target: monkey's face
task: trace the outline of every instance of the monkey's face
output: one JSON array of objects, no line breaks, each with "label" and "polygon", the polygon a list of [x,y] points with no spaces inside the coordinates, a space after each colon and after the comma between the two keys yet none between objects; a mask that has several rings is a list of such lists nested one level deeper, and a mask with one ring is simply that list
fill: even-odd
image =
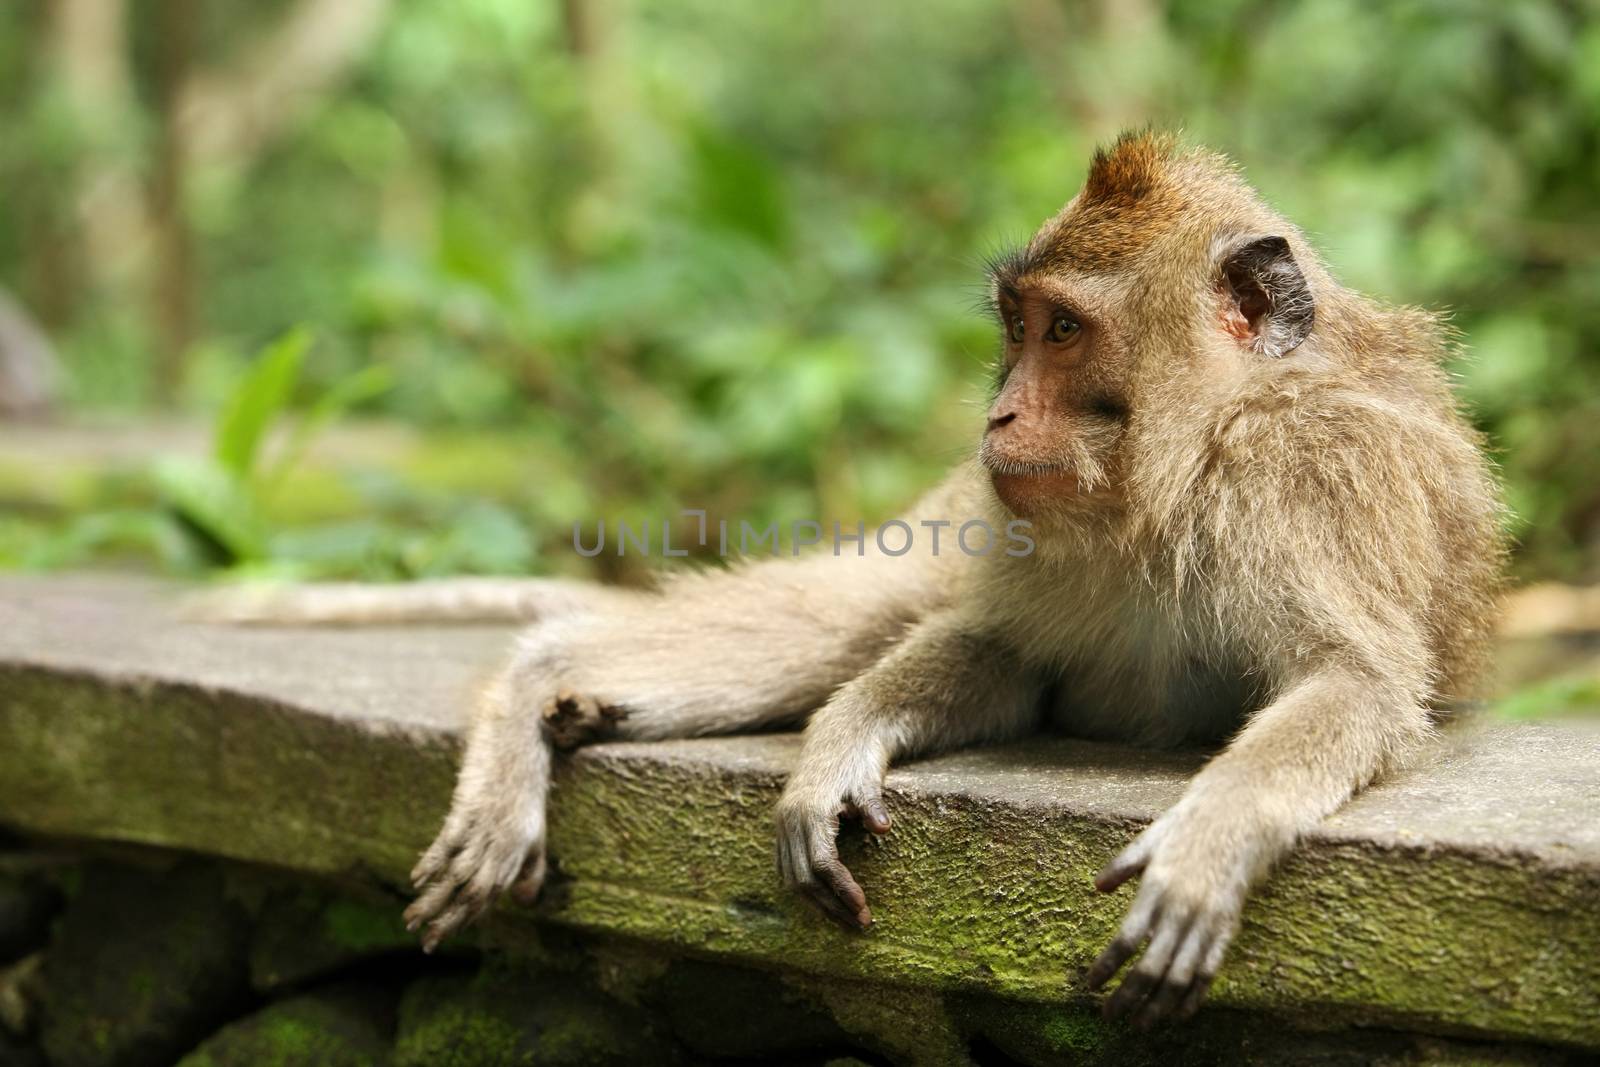
[{"label": "monkey's face", "polygon": [[1180,422],[1200,420],[1239,377],[1263,372],[1303,343],[1315,325],[1312,292],[1283,233],[1289,231],[1225,165],[1202,155],[1174,156],[1168,141],[1136,137],[1097,157],[1082,191],[1023,247],[991,262],[990,297],[1002,341],[996,388],[980,452],[1000,502],[1018,516],[1044,520],[1121,512],[1132,506],[1146,461],[1139,440],[1167,441],[1153,453],[1169,467],[1174,460],[1171,429]]},{"label": "monkey's face", "polygon": [[1111,308],[1110,294],[1087,278],[1059,271],[1006,278],[995,285],[995,309],[1003,340],[997,393],[989,410],[980,457],[990,473],[997,496],[1012,513],[1031,518],[1091,508],[1115,507],[1119,497],[1119,456],[1128,420],[1128,395],[1123,380],[1124,350]]}]

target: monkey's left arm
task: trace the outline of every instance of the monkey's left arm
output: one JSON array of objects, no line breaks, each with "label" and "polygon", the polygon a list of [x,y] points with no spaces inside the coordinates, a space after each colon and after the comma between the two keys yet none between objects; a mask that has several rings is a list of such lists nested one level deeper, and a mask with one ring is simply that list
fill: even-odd
[{"label": "monkey's left arm", "polygon": [[[1230,745],[1198,774],[1182,798],[1098,874],[1096,887],[1108,893],[1136,876],[1140,886],[1120,931],[1086,976],[1089,988],[1100,988],[1144,945],[1143,954],[1104,1006],[1108,1016],[1132,1015],[1141,1026],[1197,1010],[1235,933],[1247,892],[1297,839],[1430,735],[1427,710],[1434,668],[1428,624],[1436,590],[1449,583],[1437,516],[1450,510],[1429,493],[1425,464],[1440,458],[1438,448],[1390,429],[1339,438],[1337,416],[1329,415],[1315,454],[1298,451],[1276,425],[1224,464],[1222,479],[1199,498],[1204,510],[1193,525],[1209,568],[1225,631],[1241,641],[1273,695]],[[1255,516],[1249,529],[1221,529],[1219,516]]]}]

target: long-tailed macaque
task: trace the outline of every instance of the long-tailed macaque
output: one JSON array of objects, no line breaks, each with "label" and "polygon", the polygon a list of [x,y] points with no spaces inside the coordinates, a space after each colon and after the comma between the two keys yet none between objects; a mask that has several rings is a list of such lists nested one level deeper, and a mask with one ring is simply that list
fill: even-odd
[{"label": "long-tailed macaque", "polygon": [[989,287],[1002,353],[979,452],[904,516],[909,526],[982,517],[996,528],[1025,517],[1037,551],[972,555],[919,538],[913,551],[892,557],[867,540],[865,555],[820,555],[686,574],[649,593],[554,582],[458,582],[386,591],[316,587],[235,601],[235,616],[325,622],[508,614],[533,620],[476,709],[450,814],[412,875],[419,895],[405,914],[429,950],[507,890],[524,902],[537,894],[545,868],[545,806],[553,749],[607,736],[648,740],[806,723],[802,753],[775,812],[780,877],[847,927],[870,924],[868,900],[835,849],[841,816],[888,833],[892,815],[881,785],[892,760],[1021,735],[1047,722],[1074,734],[1166,746],[1227,741],[1173,806],[1108,863],[1095,882],[1103,891],[1140,879],[1126,922],[1087,975],[1096,989],[1138,955],[1106,1009],[1145,1022],[1194,1012],[1222,961],[1249,890],[1298,837],[1430,737],[1430,704],[1468,693],[1482,660],[1503,559],[1497,492],[1476,436],[1459,415],[1440,365],[1450,345],[1439,319],[1418,309],[1386,307],[1338,285],[1296,229],[1262,203],[1224,158],[1148,133],[1125,136],[1095,156],[1084,188],[1022,248],[993,262]]}]

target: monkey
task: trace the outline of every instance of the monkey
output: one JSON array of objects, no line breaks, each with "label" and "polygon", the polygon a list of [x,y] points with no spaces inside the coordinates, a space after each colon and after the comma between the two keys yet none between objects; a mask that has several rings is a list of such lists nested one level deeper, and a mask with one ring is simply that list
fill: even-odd
[{"label": "monkey", "polygon": [[1030,522],[1036,550],[1024,554],[917,551],[805,556],[681,574],[648,591],[555,582],[448,582],[391,592],[306,586],[234,603],[234,618],[340,622],[486,614],[531,620],[477,704],[448,817],[412,873],[417,895],[405,918],[429,951],[504,893],[531,902],[545,877],[545,802],[554,751],[606,738],[656,739],[805,725],[800,754],[774,811],[776,865],[782,881],[850,930],[872,924],[866,892],[840,860],[836,839],[845,817],[880,835],[892,829],[882,783],[890,763],[963,746],[1017,738],[1046,725],[1086,738],[1213,750],[1178,801],[1108,861],[1093,883],[1104,893],[1139,882],[1116,936],[1086,971],[1085,987],[1099,991],[1127,968],[1103,1009],[1145,1025],[1194,1015],[1220,967],[1250,891],[1299,838],[1375,778],[1407,763],[1435,734],[1434,707],[1475,693],[1507,556],[1499,491],[1482,442],[1455,402],[1444,366],[1456,343],[1439,315],[1381,303],[1340,285],[1299,230],[1266,204],[1227,158],[1160,131],[1127,132],[1095,153],[1080,191],[1022,246],[990,261],[987,290],[1000,341],[994,387],[976,451],[903,516],[910,526],[972,516]]}]

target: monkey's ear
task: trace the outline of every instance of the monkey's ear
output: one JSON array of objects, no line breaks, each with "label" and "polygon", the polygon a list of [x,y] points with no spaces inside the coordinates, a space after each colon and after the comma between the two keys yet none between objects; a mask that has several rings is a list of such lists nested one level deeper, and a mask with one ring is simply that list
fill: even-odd
[{"label": "monkey's ear", "polygon": [[1272,358],[1282,357],[1300,345],[1313,329],[1315,314],[1313,297],[1284,237],[1275,235],[1251,239],[1231,247],[1222,259],[1220,287],[1232,303],[1225,314],[1227,329],[1255,350]]}]

